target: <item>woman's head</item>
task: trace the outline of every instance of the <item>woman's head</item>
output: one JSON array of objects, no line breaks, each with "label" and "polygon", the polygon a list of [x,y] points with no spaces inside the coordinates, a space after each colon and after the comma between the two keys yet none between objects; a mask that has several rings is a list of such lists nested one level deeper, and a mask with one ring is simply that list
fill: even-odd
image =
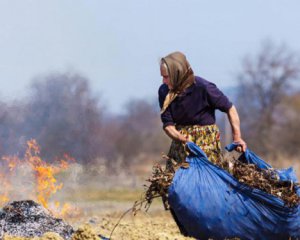
[{"label": "woman's head", "polygon": [[186,58],[184,54],[180,52],[174,52],[161,59],[160,67],[161,71],[161,74],[163,78],[163,83],[167,84],[170,90],[177,93],[180,93],[184,91],[184,89],[193,84],[194,80],[194,75],[189,63]]},{"label": "woman's head", "polygon": [[188,87],[194,83],[195,79],[194,75],[189,63],[186,58],[185,55],[180,52],[174,52],[161,59],[160,68],[163,79],[163,83],[168,84],[169,92],[165,99],[161,112],[162,113],[164,112],[174,99]]}]

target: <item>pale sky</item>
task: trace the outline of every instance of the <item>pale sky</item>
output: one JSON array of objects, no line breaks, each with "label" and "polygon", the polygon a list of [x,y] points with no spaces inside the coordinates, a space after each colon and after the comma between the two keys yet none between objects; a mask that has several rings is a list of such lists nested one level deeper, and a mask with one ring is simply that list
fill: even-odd
[{"label": "pale sky", "polygon": [[119,112],[130,98],[155,99],[161,80],[158,63],[160,58],[171,52],[179,50],[185,53],[195,73],[215,83],[221,88],[227,88],[236,84],[235,74],[239,71],[241,59],[247,54],[257,52],[262,41],[268,37],[278,43],[286,43],[292,50],[300,51],[300,0],[244,0],[228,0],[224,1],[208,0],[80,0],[0,0],[0,99],[9,100],[26,96],[28,89],[33,78],[55,71],[75,71],[89,78],[94,94],[100,94],[113,112]]}]

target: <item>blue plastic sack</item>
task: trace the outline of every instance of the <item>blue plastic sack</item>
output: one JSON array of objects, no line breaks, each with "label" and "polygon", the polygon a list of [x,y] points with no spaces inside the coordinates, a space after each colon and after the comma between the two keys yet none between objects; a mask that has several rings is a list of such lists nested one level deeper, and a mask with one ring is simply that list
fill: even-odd
[{"label": "blue plastic sack", "polygon": [[[178,169],[175,174],[171,185],[169,189],[169,203],[173,214],[180,228],[187,235],[199,239],[207,239],[212,238],[216,240],[221,239],[237,237],[243,239],[290,239],[296,239],[300,238],[300,206],[290,208],[284,205],[282,200],[258,189],[254,189],[244,184],[240,183],[226,171],[218,167],[210,162],[203,151],[196,145],[190,142],[187,145],[191,152],[186,160],[190,163],[190,167],[186,169],[182,168]],[[246,161],[257,164],[260,168],[270,168],[270,166],[248,149],[243,155]],[[281,170],[280,175],[291,181],[297,180],[291,168],[290,170]]]}]

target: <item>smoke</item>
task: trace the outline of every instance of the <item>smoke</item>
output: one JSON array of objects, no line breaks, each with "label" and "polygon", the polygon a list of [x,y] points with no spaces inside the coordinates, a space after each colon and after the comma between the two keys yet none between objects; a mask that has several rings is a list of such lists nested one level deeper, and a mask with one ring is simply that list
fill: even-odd
[{"label": "smoke", "polygon": [[[29,164],[22,162],[19,166],[15,166],[13,169],[9,169],[9,167],[2,164],[0,172],[1,176],[1,181],[3,184],[0,190],[0,194],[2,197],[5,196],[7,197],[7,200],[25,200],[30,199],[37,200],[36,197],[35,190],[36,186],[35,185],[35,181],[34,172]],[[5,202],[1,203],[5,205]]]}]

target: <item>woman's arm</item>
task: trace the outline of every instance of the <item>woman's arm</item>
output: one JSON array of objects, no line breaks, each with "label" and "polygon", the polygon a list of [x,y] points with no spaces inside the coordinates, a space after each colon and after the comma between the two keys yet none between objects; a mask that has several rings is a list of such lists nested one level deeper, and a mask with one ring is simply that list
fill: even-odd
[{"label": "woman's arm", "polygon": [[172,139],[176,141],[181,141],[179,142],[186,143],[188,141],[187,137],[183,135],[176,129],[174,125],[169,125],[164,128],[165,133]]},{"label": "woman's arm", "polygon": [[[229,121],[231,125],[232,131],[233,141],[241,146],[243,152],[245,152],[247,148],[246,142],[242,139],[241,135],[240,126],[240,122],[238,113],[234,105],[232,105],[232,106],[228,111],[227,113]],[[239,150],[238,148],[237,150]]]}]

